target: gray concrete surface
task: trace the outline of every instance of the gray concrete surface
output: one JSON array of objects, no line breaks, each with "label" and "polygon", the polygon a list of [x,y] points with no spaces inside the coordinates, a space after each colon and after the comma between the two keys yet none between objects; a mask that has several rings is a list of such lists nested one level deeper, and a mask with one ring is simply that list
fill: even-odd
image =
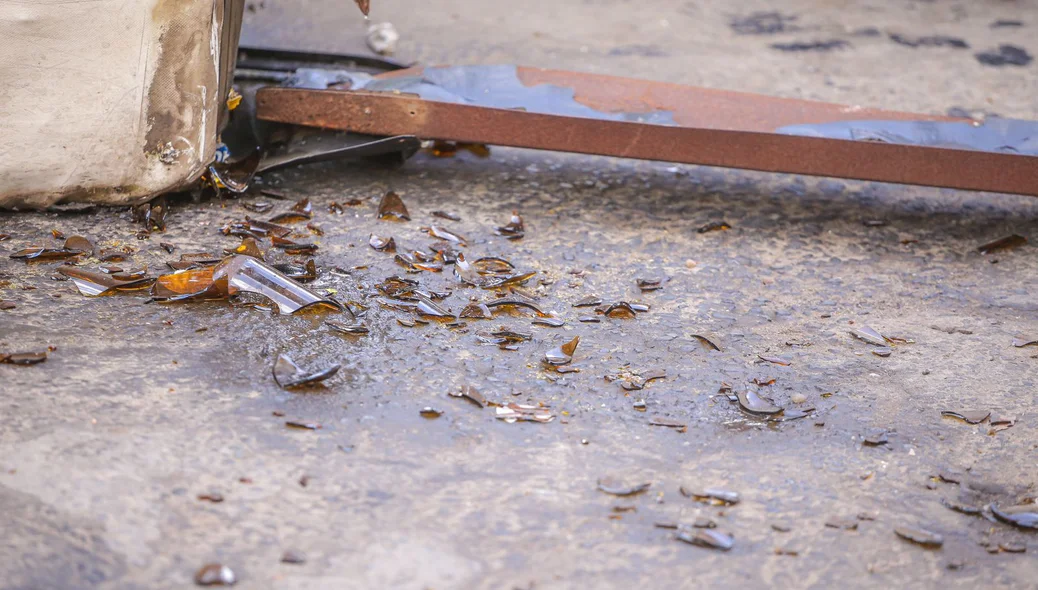
[{"label": "gray concrete surface", "polygon": [[[159,271],[170,258],[158,242],[173,242],[183,252],[234,246],[217,228],[248,213],[235,200],[174,204],[166,232],[138,242],[127,211],[106,209],[84,214],[0,214],[0,297],[18,306],[0,313],[0,351],[56,347],[45,364],[0,369],[0,588],[184,588],[204,562],[232,566],[244,588],[494,588],[765,587],[1033,588],[1038,575],[1035,534],[950,511],[940,498],[1002,503],[1033,498],[1038,447],[1035,348],[1013,348],[1013,336],[1038,337],[1035,247],[982,257],[976,246],[1011,233],[1038,236],[1038,201],[1026,198],[834,181],[497,149],[490,159],[417,157],[398,169],[327,164],[271,175],[263,185],[316,204],[318,286],[345,300],[371,303],[372,285],[402,269],[365,245],[370,232],[394,235],[400,246],[425,247],[432,210],[455,211],[463,221],[446,224],[470,238],[469,255],[500,255],[539,275],[529,290],[569,323],[563,328],[536,327],[523,313],[470,322],[467,330],[399,326],[393,312],[371,305],[364,338],[331,334],[319,316],[276,316],[219,302],[150,306],[133,294],[89,300],[51,277],[54,264],[25,265],[6,256],[56,230],[136,250],[128,263]],[[930,112],[954,107],[1035,118],[1036,68],[984,68],[971,53],[1007,41],[1035,52],[1036,6],[1022,2],[760,3],[596,2],[503,4],[436,1],[375,3],[374,18],[393,20],[403,35],[401,54],[428,62],[522,62]],[[358,23],[350,2],[267,2],[247,19],[246,42],[343,50]],[[772,379],[761,391],[781,406],[817,408],[808,418],[772,425],[749,417],[716,393],[723,382],[741,390]],[[551,424],[508,423],[446,392],[470,383],[495,400],[545,402],[558,417]],[[279,351],[311,367],[342,362],[344,369],[322,390],[294,393],[278,389],[269,372]],[[653,522],[693,519],[708,516],[737,540],[727,554],[685,544]],[[653,308],[635,319],[583,324],[571,303],[587,295],[643,301]],[[914,35],[949,34],[967,39],[974,49],[912,48],[846,33],[869,25]],[[733,34],[728,19],[762,9],[797,15],[802,31],[765,36]],[[942,409],[978,408],[1017,418],[1015,427],[996,433],[939,416]],[[540,368],[542,353],[573,335],[581,336],[572,373],[561,378]],[[501,325],[534,332],[515,353],[477,344],[475,332]],[[912,341],[882,359],[847,331],[862,324]],[[630,394],[603,378],[625,369],[665,368],[669,377]],[[387,188],[402,194],[414,221],[397,225],[374,219],[377,200]],[[699,504],[678,493],[681,486],[738,490],[743,501],[727,509]],[[847,37],[854,47],[825,53],[783,53],[769,43]],[[457,286],[450,275],[418,274],[426,288],[455,290],[445,304],[456,311],[482,292]],[[619,499],[596,490],[596,479],[607,476],[654,483],[644,495]],[[893,536],[899,525],[922,526],[945,536],[943,549],[925,550]],[[522,211],[529,231],[518,243],[492,235],[513,208]],[[650,275],[670,278],[662,291],[638,294],[633,279]],[[874,426],[891,431],[887,446],[863,447],[862,435]],[[648,425],[654,415],[684,421],[686,433]],[[856,532],[829,528],[824,522],[861,514]],[[339,217],[326,211],[329,201],[365,200]],[[963,472],[961,486],[932,480],[941,469]],[[320,422],[318,432],[286,429],[288,418]],[[1024,543],[1028,553],[987,552],[998,543]],[[306,554],[305,565],[279,563],[286,548]],[[714,336],[722,352],[705,351],[691,334]],[[734,229],[702,234],[695,229],[722,218]],[[989,28],[997,18],[1024,20],[1023,28]],[[757,355],[789,355],[789,367],[762,362]],[[445,411],[436,421],[418,416],[430,404]],[[218,505],[195,498],[213,490],[226,497]],[[886,219],[885,227],[865,227],[863,219]]]}]

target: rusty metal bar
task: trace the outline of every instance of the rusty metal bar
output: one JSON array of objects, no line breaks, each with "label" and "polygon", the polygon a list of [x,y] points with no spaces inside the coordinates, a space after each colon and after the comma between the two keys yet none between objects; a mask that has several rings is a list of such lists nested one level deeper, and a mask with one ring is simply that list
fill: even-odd
[{"label": "rusty metal bar", "polygon": [[871,119],[890,121],[963,121],[945,117],[933,117],[727,92],[613,78],[519,68],[523,84],[555,84],[574,89],[576,101],[607,113],[669,111],[676,126],[591,118],[427,100],[412,95],[383,92],[265,88],[257,97],[259,119],[379,135],[413,135],[426,138],[766,171],[1038,196],[1038,157],[1016,153],[790,135],[776,130],[785,126]]}]

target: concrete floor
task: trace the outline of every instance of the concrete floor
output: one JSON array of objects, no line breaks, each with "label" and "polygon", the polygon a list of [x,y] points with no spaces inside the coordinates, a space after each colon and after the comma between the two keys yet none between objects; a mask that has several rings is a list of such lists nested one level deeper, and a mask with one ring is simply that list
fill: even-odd
[{"label": "concrete floor", "polygon": [[[54,264],[26,265],[6,255],[47,239],[52,228],[136,251],[125,265],[164,269],[166,241],[186,252],[235,246],[216,230],[259,198],[173,205],[166,232],[138,242],[127,211],[0,215],[0,297],[18,306],[0,313],[0,351],[56,348],[44,364],[0,367],[0,588],[184,588],[205,562],[233,567],[243,588],[497,588],[762,587],[1033,588],[1038,575],[1035,534],[950,511],[939,500],[1012,503],[1034,497],[1038,462],[1035,347],[1013,348],[1014,336],[1038,337],[1038,262],[1033,245],[983,257],[976,246],[1011,233],[1038,237],[1038,201],[1029,198],[780,176],[494,148],[491,159],[415,157],[400,169],[324,164],[271,175],[263,185],[315,202],[320,290],[369,305],[367,337],[338,336],[322,325],[326,316],[274,316],[221,302],[157,305],[131,294],[90,300],[52,277]],[[376,0],[373,17],[392,20],[402,33],[400,57],[428,62],[519,62],[927,112],[961,109],[1036,118],[1037,66],[996,68],[979,65],[972,53],[1008,42],[1037,53],[1038,8],[1026,2],[888,2],[870,7],[848,2],[699,3],[618,1],[508,4],[437,0],[414,5]],[[563,328],[532,327],[526,314],[504,315],[456,331],[440,324],[407,329],[374,303],[372,285],[403,269],[367,246],[369,232],[392,235],[402,247],[424,248],[434,210],[452,211],[463,221],[444,223],[469,238],[468,255],[499,255],[539,275],[530,286],[542,306],[568,321]],[[245,43],[348,50],[360,26],[350,1],[268,1],[247,20]],[[508,423],[446,392],[472,384],[493,400],[545,402],[558,417],[552,424]],[[775,378],[760,391],[782,407],[815,407],[811,417],[775,424],[750,418],[717,392],[724,382],[740,391]],[[280,351],[308,366],[344,365],[324,389],[292,394],[276,387],[269,370]],[[727,553],[682,544],[655,521],[690,521],[709,516],[737,540]],[[572,303],[590,294],[651,304],[637,319],[584,324]],[[965,38],[973,49],[909,47],[848,32],[872,26],[913,36],[941,34]],[[728,21],[757,10],[779,11],[802,30],[771,35],[736,35]],[[1016,418],[1016,426],[997,433],[940,416],[948,409],[982,409]],[[577,372],[559,377],[540,368],[543,352],[578,334]],[[912,341],[882,359],[847,331],[862,324]],[[444,303],[454,311],[490,293],[457,286],[450,274],[423,273],[423,287],[455,291]],[[514,353],[478,344],[474,333],[500,326],[534,332]],[[389,188],[402,194],[414,221],[396,225],[375,219],[377,200]],[[728,508],[701,505],[679,494],[681,486],[737,490],[743,501]],[[622,371],[666,368],[667,378],[630,393],[603,378]],[[787,53],[768,48],[771,43],[835,38],[853,43],[844,51]],[[944,536],[944,548],[929,551],[894,537],[900,525],[925,527]],[[621,499],[595,489],[605,476],[653,484],[645,494]],[[527,237],[514,243],[492,234],[516,208],[526,219]],[[670,279],[661,291],[639,294],[633,280],[651,275]],[[657,415],[688,423],[687,433],[648,425]],[[870,427],[889,430],[888,445],[862,446]],[[365,200],[338,217],[326,205],[353,198]],[[941,469],[962,472],[961,485],[933,481]],[[287,429],[290,419],[320,422],[317,432]],[[697,227],[724,219],[732,230],[699,234]],[[1024,544],[1027,553],[987,552],[1000,543]],[[691,334],[709,334],[722,351],[704,350]],[[302,565],[279,563],[289,548],[307,556]],[[825,527],[833,519],[857,520],[857,531]],[[1021,19],[1023,28],[990,28],[996,19]],[[759,356],[787,355],[789,367],[760,361]],[[434,421],[418,415],[425,405],[445,411]],[[214,490],[226,498],[219,504],[196,499]]]}]

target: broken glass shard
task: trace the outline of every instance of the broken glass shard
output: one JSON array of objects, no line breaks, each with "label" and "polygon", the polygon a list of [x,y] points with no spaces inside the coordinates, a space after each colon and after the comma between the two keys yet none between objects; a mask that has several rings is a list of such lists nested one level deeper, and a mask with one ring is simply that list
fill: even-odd
[{"label": "broken glass shard", "polygon": [[268,221],[276,224],[285,223],[294,223],[302,221],[307,221],[312,219],[312,204],[308,198],[304,198],[295,203],[288,212],[276,216]]},{"label": "broken glass shard", "polygon": [[420,294],[416,293],[414,295],[418,302],[416,308],[417,312],[424,316],[439,318],[446,318],[453,319],[456,317],[447,310],[440,306],[429,298]]},{"label": "broken glass shard", "polygon": [[31,352],[9,353],[0,353],[0,364],[29,365],[37,364],[46,361],[48,352]]},{"label": "broken glass shard", "polygon": [[574,337],[573,339],[547,352],[545,356],[545,360],[549,365],[558,366],[569,364],[572,360],[575,351],[579,342],[579,337]]},{"label": "broken glass shard", "polygon": [[692,334],[691,337],[695,338],[703,347],[709,350],[717,351],[721,350],[718,345],[711,340],[704,336],[697,334]]},{"label": "broken glass shard", "polygon": [[680,530],[677,534],[677,539],[690,544],[702,547],[724,551],[730,550],[734,545],[734,539],[731,535],[712,529],[704,529]]},{"label": "broken glass shard", "polygon": [[259,167],[263,152],[258,148],[246,157],[233,162],[212,164],[209,168],[210,177],[216,185],[221,185],[234,193],[240,194],[247,190]]},{"label": "broken glass shard", "polygon": [[1012,344],[1015,347],[1020,348],[1034,345],[1038,345],[1038,339],[1029,340],[1021,338],[1014,338]]},{"label": "broken glass shard", "polygon": [[137,290],[146,288],[152,285],[156,279],[146,277],[136,278],[119,278],[122,273],[107,274],[109,273],[87,271],[77,267],[62,266],[57,269],[59,273],[70,278],[83,296],[98,296],[110,294],[119,291]]},{"label": "broken glass shard", "polygon": [[345,324],[343,323],[331,321],[326,321],[325,324],[334,330],[341,333],[353,335],[363,335],[369,333],[369,330],[364,324],[360,323]]},{"label": "broken glass shard", "polygon": [[923,529],[903,526],[899,526],[894,529],[895,534],[901,538],[928,548],[937,548],[943,545],[943,537],[939,534]]},{"label": "broken glass shard", "polygon": [[482,408],[487,407],[488,405],[488,401],[475,387],[468,385],[460,387],[462,388],[458,391],[453,391],[449,392],[449,396],[464,398],[477,405]]},{"label": "broken glass shard", "polygon": [[945,498],[941,498],[940,502],[944,506],[954,511],[969,515],[977,515],[981,514],[981,508],[979,507],[966,504]]},{"label": "broken glass shard", "polygon": [[692,499],[696,501],[713,505],[732,505],[737,504],[740,500],[740,495],[736,492],[719,489],[705,489],[701,490],[689,489],[681,486],[678,491],[684,496]]},{"label": "broken glass shard", "polygon": [[509,423],[513,423],[519,421],[530,421],[542,423],[551,422],[555,417],[548,408],[537,406],[510,403],[506,405],[497,407],[495,414],[496,418]]},{"label": "broken glass shard", "polygon": [[532,320],[532,324],[537,325],[541,325],[549,327],[561,327],[565,325],[564,321],[557,318],[551,317],[538,317]]},{"label": "broken glass shard", "polygon": [[492,319],[493,315],[489,308],[484,303],[469,303],[460,313],[459,317],[471,319]]},{"label": "broken glass shard", "polygon": [[850,519],[835,518],[828,520],[824,523],[826,527],[844,530],[857,530],[859,525],[858,521]]},{"label": "broken glass shard", "polygon": [[593,295],[589,295],[579,300],[572,305],[574,307],[594,307],[602,304],[602,300],[598,297]]},{"label": "broken glass shard", "polygon": [[652,279],[640,279],[635,279],[638,287],[642,292],[646,292],[658,290],[662,288],[662,280],[654,278]]},{"label": "broken glass shard", "polygon": [[432,237],[439,239],[445,240],[449,242],[463,246],[467,245],[467,239],[460,235],[440,226],[433,225],[422,229],[428,233]]},{"label": "broken glass shard", "polygon": [[629,302],[621,301],[610,305],[603,311],[604,315],[611,318],[632,319],[636,317],[636,313]]},{"label": "broken glass shard", "polygon": [[748,390],[737,393],[738,402],[741,408],[749,413],[767,415],[777,414],[784,409],[775,405],[762,397],[755,391]]},{"label": "broken glass shard", "polygon": [[431,214],[436,217],[453,221],[461,221],[461,217],[453,213],[442,211],[436,210],[438,211],[432,211]]},{"label": "broken glass shard", "polygon": [[782,356],[767,356],[758,354],[758,358],[763,361],[782,366],[790,366],[791,361],[788,357]]},{"label": "broken glass shard", "polygon": [[241,206],[247,210],[256,213],[266,213],[270,211],[274,208],[274,204],[269,202],[259,201],[254,203],[242,202]]},{"label": "broken glass shard", "polygon": [[656,416],[649,419],[649,425],[673,428],[682,428],[686,427],[686,423],[682,421],[660,416]]},{"label": "broken glass shard", "polygon": [[381,200],[378,209],[378,218],[383,219],[397,221],[405,221],[411,219],[407,209],[399,195],[392,191],[388,191]]},{"label": "broken glass shard", "polygon": [[991,504],[989,508],[994,516],[1002,522],[1026,529],[1038,530],[1038,504],[1031,504],[1012,506],[1004,508]]},{"label": "broken glass shard", "polygon": [[978,247],[978,251],[982,254],[988,254],[1017,248],[1028,243],[1025,237],[1015,234],[1013,234]]},{"label": "broken glass shard", "polygon": [[536,305],[528,301],[516,298],[503,298],[488,302],[486,304],[487,308],[505,307],[521,307],[529,309],[533,311],[540,316],[546,316],[547,314]]},{"label": "broken glass shard", "polygon": [[196,572],[194,579],[196,584],[200,586],[230,586],[235,584],[237,580],[233,571],[228,566],[214,563],[205,565]]},{"label": "broken glass shard", "polygon": [[340,370],[340,365],[336,364],[322,370],[313,372],[304,370],[300,367],[288,356],[280,353],[273,369],[273,376],[276,383],[281,387],[285,389],[311,385],[321,382],[335,375]]},{"label": "broken glass shard", "polygon": [[887,444],[889,440],[888,436],[889,434],[885,429],[873,428],[867,431],[862,442],[868,446],[878,446]]},{"label": "broken glass shard", "polygon": [[392,252],[396,252],[396,244],[394,238],[391,237],[387,238],[371,233],[369,237],[369,246],[378,251]]},{"label": "broken glass shard", "polygon": [[698,233],[706,233],[716,231],[725,231],[731,229],[732,226],[726,221],[720,221],[716,222],[711,222],[706,224],[702,226],[698,229]]},{"label": "broken glass shard", "polygon": [[876,331],[867,325],[864,325],[849,332],[857,338],[870,344],[878,346],[886,346],[888,342],[886,338]]},{"label": "broken glass shard", "polygon": [[496,234],[511,240],[516,240],[522,238],[525,233],[524,223],[522,218],[517,211],[513,211],[509,223],[503,226],[496,227]]},{"label": "broken glass shard", "polygon": [[597,487],[599,490],[612,495],[621,496],[629,496],[639,494],[645,492],[651,487],[652,483],[650,482],[635,483],[633,484],[621,481],[617,479],[609,477],[601,478],[597,481]]},{"label": "broken glass shard", "polygon": [[442,411],[431,407],[425,407],[420,410],[420,415],[425,418],[430,419],[434,419],[440,417],[443,413]]},{"label": "broken glass shard", "polygon": [[990,411],[980,410],[946,410],[941,412],[941,416],[955,418],[964,421],[969,424],[978,424],[982,422],[990,416]]}]

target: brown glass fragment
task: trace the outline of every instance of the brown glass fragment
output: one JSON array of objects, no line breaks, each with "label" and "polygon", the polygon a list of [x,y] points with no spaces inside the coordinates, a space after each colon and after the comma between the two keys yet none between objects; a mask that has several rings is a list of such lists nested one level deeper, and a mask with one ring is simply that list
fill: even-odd
[{"label": "brown glass fragment", "polygon": [[355,0],[358,7],[365,17],[369,16],[370,8],[370,0]]},{"label": "brown glass fragment", "polygon": [[887,444],[889,442],[888,433],[885,429],[873,428],[867,431],[863,439],[863,444],[869,446],[878,446]]},{"label": "brown glass fragment", "polygon": [[686,427],[686,423],[682,421],[660,416],[656,416],[649,419],[649,425],[673,428],[682,428]]},{"label": "brown glass fragment", "polygon": [[372,233],[370,234],[368,243],[370,247],[378,251],[391,252],[396,252],[396,244],[393,237],[386,238]]},{"label": "brown glass fragment", "polygon": [[224,497],[221,493],[217,492],[207,492],[209,493],[200,494],[196,497],[200,501],[207,501],[213,503],[220,503],[224,501]]},{"label": "brown glass fragment", "polygon": [[1024,237],[1016,234],[1013,234],[977,247],[980,253],[985,255],[993,253],[1017,248],[1026,244],[1028,240]]},{"label": "brown glass fragment", "polygon": [[0,353],[0,364],[9,364],[26,366],[41,363],[47,360],[47,351],[41,352]]},{"label": "brown glass fragment", "polygon": [[711,222],[704,225],[700,227],[697,231],[699,233],[706,233],[716,231],[725,231],[731,229],[732,226],[726,221],[720,221],[716,222]]},{"label": "brown glass fragment", "polygon": [[572,360],[573,355],[579,343],[579,337],[574,337],[573,339],[555,348],[548,351],[545,356],[545,360],[549,365],[558,366],[569,364]]},{"label": "brown glass fragment", "polygon": [[281,563],[292,564],[296,565],[306,563],[306,556],[297,551],[289,550],[285,550],[280,559]]},{"label": "brown glass fragment", "polygon": [[500,420],[510,423],[514,423],[520,421],[527,421],[543,423],[547,423],[553,421],[555,416],[551,414],[550,410],[542,406],[525,405],[523,404],[510,403],[505,405],[497,407],[495,411],[495,417]]},{"label": "brown glass fragment", "polygon": [[984,410],[946,410],[941,412],[941,417],[949,417],[961,420],[969,424],[978,424],[987,419],[990,415],[990,411]]},{"label": "brown glass fragment", "polygon": [[432,419],[439,418],[443,413],[442,411],[431,407],[424,407],[419,412],[421,416],[428,419]]},{"label": "brown glass fragment", "polygon": [[602,300],[598,297],[593,295],[589,295],[579,300],[572,305],[572,307],[594,307],[602,304]]},{"label": "brown glass fragment", "polygon": [[453,397],[461,397],[466,399],[480,407],[484,408],[488,406],[488,402],[485,397],[474,387],[470,385],[466,385],[461,387],[459,391],[452,391],[448,394]]},{"label": "brown glass fragment", "polygon": [[369,333],[369,330],[364,324],[360,323],[345,324],[343,323],[331,321],[326,321],[325,324],[334,330],[341,333],[353,335],[363,335]]},{"label": "brown glass fragment", "polygon": [[557,318],[551,317],[537,317],[532,320],[532,324],[537,325],[541,325],[549,327],[561,327],[565,325],[564,321]]},{"label": "brown glass fragment", "polygon": [[293,421],[286,421],[285,426],[289,428],[307,430],[318,430],[322,428],[321,424],[316,423]]},{"label": "brown glass fragment", "polygon": [[440,306],[429,298],[416,292],[414,295],[418,302],[415,309],[420,315],[430,317],[441,319],[455,319],[455,316],[447,310]]},{"label": "brown glass fragment", "polygon": [[64,248],[58,249],[54,248],[36,247],[28,247],[11,254],[9,258],[23,260],[27,262],[58,260],[83,255],[83,251]]},{"label": "brown glass fragment", "polygon": [[453,221],[461,221],[461,217],[456,214],[448,212],[438,210],[436,211],[432,211],[431,214],[436,217]]},{"label": "brown glass fragment", "polygon": [[[249,187],[259,167],[262,157],[262,151],[258,148],[247,156],[233,162],[215,163],[209,166],[209,174],[213,184],[217,186],[221,185],[231,192],[238,194],[245,192]],[[269,195],[269,191],[263,194]]]},{"label": "brown glass fragment", "polygon": [[237,580],[233,571],[227,566],[215,563],[211,563],[205,565],[197,571],[194,577],[195,583],[200,586],[230,586],[235,584]]},{"label": "brown glass fragment", "polygon": [[56,270],[61,274],[70,278],[83,296],[98,296],[111,294],[118,291],[126,291],[144,289],[150,287],[156,279],[144,277],[129,278],[123,272],[107,274],[109,273],[87,271],[77,267],[67,266],[61,266]]},{"label": "brown glass fragment", "polygon": [[709,350],[717,351],[721,350],[718,345],[711,340],[704,336],[697,334],[692,334],[691,337],[696,339],[703,347]]},{"label": "brown glass fragment", "polygon": [[381,200],[378,209],[378,218],[395,221],[407,221],[411,219],[406,207],[398,194],[392,191],[388,191]]},{"label": "brown glass fragment", "polygon": [[626,319],[632,319],[636,317],[636,313],[629,302],[621,301],[612,304],[605,308],[603,312],[604,315],[611,318]]},{"label": "brown glass fragment", "polygon": [[758,354],[758,358],[763,361],[775,364],[782,366],[789,366],[791,362],[787,357],[779,356],[767,356]]},{"label": "brown glass fragment", "polygon": [[473,319],[493,319],[493,314],[487,305],[483,303],[470,303],[460,312],[459,317]]},{"label": "brown glass fragment", "polygon": [[245,202],[240,203],[242,207],[249,211],[257,213],[266,213],[270,211],[274,208],[274,204],[269,202],[262,201],[258,201],[253,203]]},{"label": "brown glass fragment", "polygon": [[636,279],[636,283],[638,287],[642,292],[646,292],[658,290],[662,288],[662,279]]},{"label": "brown glass fragment", "polygon": [[517,211],[513,211],[509,223],[505,225],[497,227],[494,232],[498,235],[503,236],[511,240],[518,240],[525,236],[525,229],[523,220]]},{"label": "brown glass fragment", "polygon": [[441,226],[433,225],[421,229],[432,237],[463,246],[467,245],[467,239],[459,234],[456,233]]}]

